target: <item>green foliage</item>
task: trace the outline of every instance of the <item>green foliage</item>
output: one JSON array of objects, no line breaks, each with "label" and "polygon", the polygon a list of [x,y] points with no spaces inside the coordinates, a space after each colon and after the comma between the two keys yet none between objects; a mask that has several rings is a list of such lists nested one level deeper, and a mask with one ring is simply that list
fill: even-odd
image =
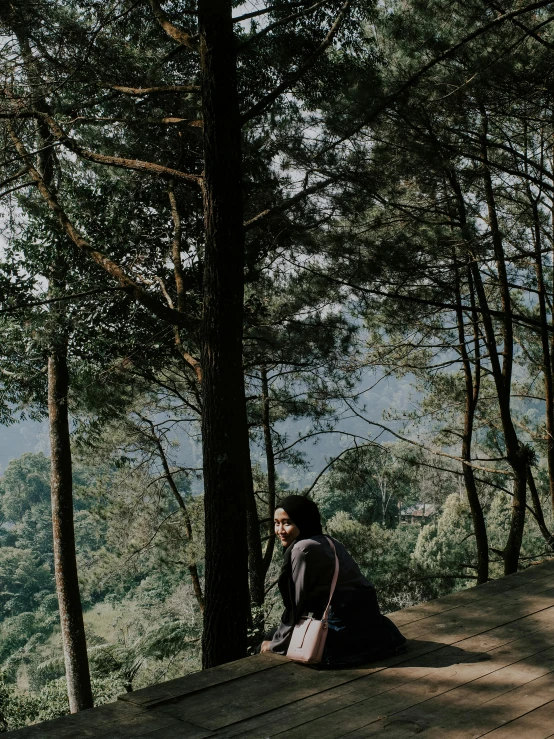
[{"label": "green foliage", "polygon": [[[471,584],[477,552],[461,480],[460,442],[468,442],[468,398],[476,394],[471,455],[494,558],[490,574],[499,576],[511,519],[510,474],[490,356],[500,353],[514,432],[532,460],[542,502],[548,504],[548,481],[543,462],[552,433],[544,427],[544,396],[537,380],[551,364],[535,327],[552,328],[539,309],[539,272],[552,285],[551,172],[552,115],[543,84],[552,74],[552,23],[522,41],[519,24],[496,25],[419,76],[417,86],[404,85],[414,72],[490,20],[490,10],[475,0],[460,4],[358,0],[330,46],[307,74],[259,118],[243,126],[245,219],[276,209],[246,232],[244,358],[251,437],[259,451],[253,474],[261,518],[266,516],[269,486],[263,459],[268,430],[277,465],[306,465],[301,440],[336,433],[343,421],[355,419],[354,446],[332,465],[313,490],[330,533],[342,540],[377,587],[384,610],[391,610]],[[201,402],[198,382],[176,347],[173,327],[160,323],[68,244],[36,187],[18,187],[0,214],[6,239],[0,259],[2,314],[0,421],[8,423],[18,414],[41,416],[45,409],[45,358],[50,338],[61,325],[68,339],[76,445],[88,448],[88,460],[75,469],[75,522],[83,601],[88,608],[90,656],[97,691],[106,698],[120,685],[141,684],[197,666],[201,618],[192,593],[190,567],[196,566],[202,579],[203,511],[197,467],[182,467],[174,427],[198,438]],[[156,299],[178,302],[170,252],[175,233],[166,179],[126,169],[92,165],[79,149],[202,173],[202,143],[198,135],[199,102],[195,93],[127,95],[120,86],[173,86],[198,82],[197,56],[182,53],[139,4],[120,12],[99,2],[15,1],[0,16],[3,38],[14,44],[0,69],[16,110],[12,124],[26,146],[39,151],[37,167],[47,166],[40,152],[57,137],[21,113],[39,88],[51,115],[66,133],[51,150],[55,190],[72,223]],[[0,659],[7,680],[28,681],[32,695],[1,692],[5,725],[66,712],[53,591],[48,459],[29,454],[11,462],[0,482]],[[268,2],[267,16],[237,25],[240,110],[244,112],[304,63],[332,27],[339,3],[325,3],[285,24],[288,2]],[[184,350],[198,356],[204,244],[201,192],[177,177],[171,184],[183,226],[181,254],[190,327],[179,336]],[[358,382],[368,367],[411,383],[413,398],[388,410],[387,422],[406,444],[383,442],[383,427],[362,412]],[[53,304],[20,306],[52,296],[52,265],[62,252],[65,271],[61,298],[80,291],[88,294],[64,302],[63,321]],[[423,527],[398,522],[398,509],[422,501],[436,505],[438,517]],[[544,553],[545,544],[528,515],[521,562],[532,561]],[[168,16],[180,24],[185,14],[196,32],[191,1],[166,3]],[[18,158],[6,136],[5,183],[20,182]],[[25,32],[36,60],[37,86],[17,49]],[[280,211],[285,199],[324,180],[328,186]],[[498,228],[495,232],[485,174],[489,162]],[[512,308],[505,308],[499,248],[507,265],[505,285]],[[548,20],[547,7],[535,9],[532,24]],[[278,599],[272,596],[263,615],[270,619]],[[272,582],[279,567],[276,556],[267,577]],[[292,421],[304,425],[297,437],[290,430]],[[482,321],[492,315],[491,340]],[[513,346],[501,345],[514,330]],[[277,469],[277,493],[285,488]]]},{"label": "green foliage", "polygon": [[[469,508],[466,501],[457,494],[452,494],[446,499],[440,516],[436,522],[424,526],[421,531],[414,552],[414,561],[428,569],[431,574],[442,575],[447,574],[454,578],[458,575],[473,575],[472,568],[476,559],[476,548]],[[451,584],[457,584],[455,579]]]},{"label": "green foliage", "polygon": [[[490,538],[490,545],[492,549],[501,550],[509,531],[511,513],[512,497],[500,490],[494,496],[488,510],[486,520]],[[524,533],[521,552],[522,566],[527,566],[542,559],[550,554],[545,545],[544,540],[531,514],[528,514],[528,518]],[[502,575],[502,564],[497,556],[492,555],[491,575],[498,577]],[[545,495],[542,502],[544,510],[548,510],[549,502]],[[547,516],[547,524],[552,531],[552,514]]]},{"label": "green foliage", "polygon": [[[69,705],[67,695],[67,687],[64,678],[48,682],[37,694],[24,694],[16,692],[0,671],[0,733],[17,729],[29,724],[53,719],[66,715],[69,711]],[[103,678],[92,678],[92,686],[95,705],[111,702],[124,691],[124,683],[114,675]]]},{"label": "green foliage", "polygon": [[22,727],[34,721],[38,714],[38,699],[18,694],[17,694],[10,682],[6,682],[4,674],[0,671],[0,732],[5,732]]},{"label": "green foliage", "polygon": [[400,502],[406,505],[417,500],[417,494],[413,489],[413,469],[401,458],[397,457],[393,448],[370,445],[354,449],[339,459],[325,479],[314,491],[313,499],[319,504],[323,519],[330,519],[340,511],[346,512],[365,525],[377,522],[390,526],[398,522],[398,511]]},{"label": "green foliage", "polygon": [[469,507],[466,502],[457,494],[452,494],[445,501],[441,515],[435,523],[424,526],[420,534],[414,554],[415,558],[426,562],[439,572],[443,570],[448,571],[461,567],[463,562],[472,562],[475,558],[475,552]]},{"label": "green foliage", "polygon": [[433,571],[414,558],[414,553],[421,530],[417,525],[401,524],[391,530],[375,523],[368,526],[356,521],[347,512],[339,512],[327,523],[327,531],[344,544],[358,562],[363,573],[376,587],[381,608],[385,613],[407,607],[436,596],[440,593],[451,589],[451,580],[445,584],[433,578]]},{"label": "green foliage", "polygon": [[17,522],[34,507],[40,504],[50,504],[50,461],[42,453],[36,454],[28,453],[15,460],[10,461],[0,481],[0,507],[5,521]]},{"label": "green foliage", "polygon": [[38,606],[43,597],[50,594],[55,590],[51,571],[47,565],[41,563],[39,556],[31,550],[12,547],[0,547],[0,618],[4,618],[22,613],[33,609]]},{"label": "green foliage", "polygon": [[[113,700],[120,692],[199,668],[201,617],[193,595],[187,564],[202,557],[202,499],[192,497],[188,480],[182,474],[176,478],[196,535],[192,542],[186,536],[182,511],[164,483],[137,461],[137,469],[127,461],[118,469],[108,464],[99,466],[99,455],[91,455],[90,462],[74,462],[75,527],[84,603],[88,646],[96,701]],[[53,583],[51,515],[46,497],[49,493],[49,462],[44,456],[28,454],[10,464],[0,481],[1,503],[9,516],[0,531],[0,665],[4,682],[5,724],[11,728],[65,714],[68,709],[59,631],[57,600]],[[22,517],[13,521],[11,517],[17,511]]]}]

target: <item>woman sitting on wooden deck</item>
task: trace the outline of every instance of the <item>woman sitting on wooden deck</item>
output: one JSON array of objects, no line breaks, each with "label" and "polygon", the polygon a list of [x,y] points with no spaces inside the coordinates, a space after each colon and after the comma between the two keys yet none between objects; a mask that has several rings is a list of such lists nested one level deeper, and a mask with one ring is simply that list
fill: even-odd
[{"label": "woman sitting on wooden deck", "polygon": [[[279,627],[267,636],[260,649],[286,655],[294,626],[299,618],[311,612],[316,619],[321,619],[328,600],[335,566],[335,556],[322,530],[319,510],[314,502],[302,496],[292,495],[283,499],[275,512],[275,532],[285,550],[284,563],[278,583],[285,608]],[[359,567],[342,544],[333,539],[339,562],[339,571],[336,589],[331,602],[328,624],[329,629],[322,664],[329,667],[350,667],[406,651],[406,640],[392,622],[380,613],[375,588],[361,573]]]}]

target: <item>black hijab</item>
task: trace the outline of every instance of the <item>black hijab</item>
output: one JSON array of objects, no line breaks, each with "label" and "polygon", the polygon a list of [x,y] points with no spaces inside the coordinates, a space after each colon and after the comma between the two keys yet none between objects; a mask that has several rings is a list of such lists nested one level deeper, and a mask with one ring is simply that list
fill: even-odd
[{"label": "black hijab", "polygon": [[322,535],[322,529],[319,510],[316,504],[312,500],[300,495],[290,495],[281,500],[276,507],[283,509],[300,531],[300,533],[296,540],[307,538],[318,535]]},{"label": "black hijab", "polygon": [[301,495],[290,495],[281,500],[276,507],[285,510],[291,520],[299,529],[299,535],[285,550],[283,564],[278,582],[278,586],[288,613],[288,617],[292,623],[296,622],[293,584],[292,579],[292,568],[291,557],[293,547],[296,541],[323,534],[319,510],[314,502]]}]

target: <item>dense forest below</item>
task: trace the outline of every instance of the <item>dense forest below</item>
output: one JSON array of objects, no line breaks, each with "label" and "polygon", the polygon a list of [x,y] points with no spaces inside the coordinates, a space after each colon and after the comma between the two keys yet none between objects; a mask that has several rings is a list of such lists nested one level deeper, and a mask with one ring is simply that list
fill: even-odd
[{"label": "dense forest below", "polygon": [[[24,419],[48,424],[49,453],[25,453],[7,464],[0,480],[0,730],[86,708],[137,687],[246,656],[280,615],[275,583],[281,560],[273,532],[273,511],[281,496],[298,491],[319,502],[327,531],[343,541],[376,586],[385,612],[511,573],[551,555],[554,545],[554,31],[551,1],[273,0],[246,3],[229,0],[13,0],[0,4],[0,423],[9,430]],[[387,401],[387,377],[403,389]],[[323,450],[314,465],[313,443]]]},{"label": "dense forest below", "polygon": [[[180,530],[178,505],[154,474],[128,464],[114,465],[113,460],[83,459],[74,466],[76,543],[93,691],[96,705],[114,699],[123,692],[198,670],[201,665],[200,644],[202,613],[187,572],[187,563],[202,561],[202,496],[192,497],[186,477],[179,481],[179,492],[187,502],[195,532],[194,541],[185,540]],[[361,569],[377,586],[383,611],[396,610],[473,584],[467,564],[475,560],[470,513],[463,491],[449,472],[421,476],[407,450],[397,444],[377,453],[372,451],[323,475],[313,494],[324,516],[325,531],[344,543],[360,563]],[[28,453],[10,463],[0,482],[0,615],[2,626],[0,633],[0,698],[4,730],[66,714],[69,710],[54,576],[50,503],[50,463],[44,455]],[[487,526],[492,544],[500,547],[509,530],[510,498],[503,493],[490,497],[487,514]],[[269,590],[261,614],[266,629],[278,623],[282,608],[275,584],[281,562],[278,555],[268,574]],[[544,546],[538,529],[529,527],[525,535],[522,554],[524,564],[543,559]],[[402,521],[400,512],[416,509],[421,500],[432,513],[427,518]],[[259,626],[250,633],[250,652],[261,637]],[[490,572],[492,577],[502,574],[499,559]]]}]

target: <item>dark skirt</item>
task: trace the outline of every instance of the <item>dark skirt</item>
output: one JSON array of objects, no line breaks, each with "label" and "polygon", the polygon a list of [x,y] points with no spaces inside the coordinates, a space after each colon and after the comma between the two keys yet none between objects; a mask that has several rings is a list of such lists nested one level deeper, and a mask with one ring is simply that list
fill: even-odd
[{"label": "dark skirt", "polygon": [[[406,652],[406,640],[393,622],[380,613],[375,590],[372,586],[347,590],[336,590],[329,613],[328,625],[329,629],[321,666],[335,669],[352,667]],[[314,614],[316,618],[322,618],[324,606],[319,607],[314,603]],[[271,641],[277,629],[273,629],[264,636],[264,640]],[[259,652],[261,644],[255,651]]]},{"label": "dark skirt", "polygon": [[392,621],[380,613],[375,590],[372,586],[350,590],[336,591],[329,614],[329,629],[323,657],[323,665],[331,667],[352,667],[406,651],[406,640]]}]

